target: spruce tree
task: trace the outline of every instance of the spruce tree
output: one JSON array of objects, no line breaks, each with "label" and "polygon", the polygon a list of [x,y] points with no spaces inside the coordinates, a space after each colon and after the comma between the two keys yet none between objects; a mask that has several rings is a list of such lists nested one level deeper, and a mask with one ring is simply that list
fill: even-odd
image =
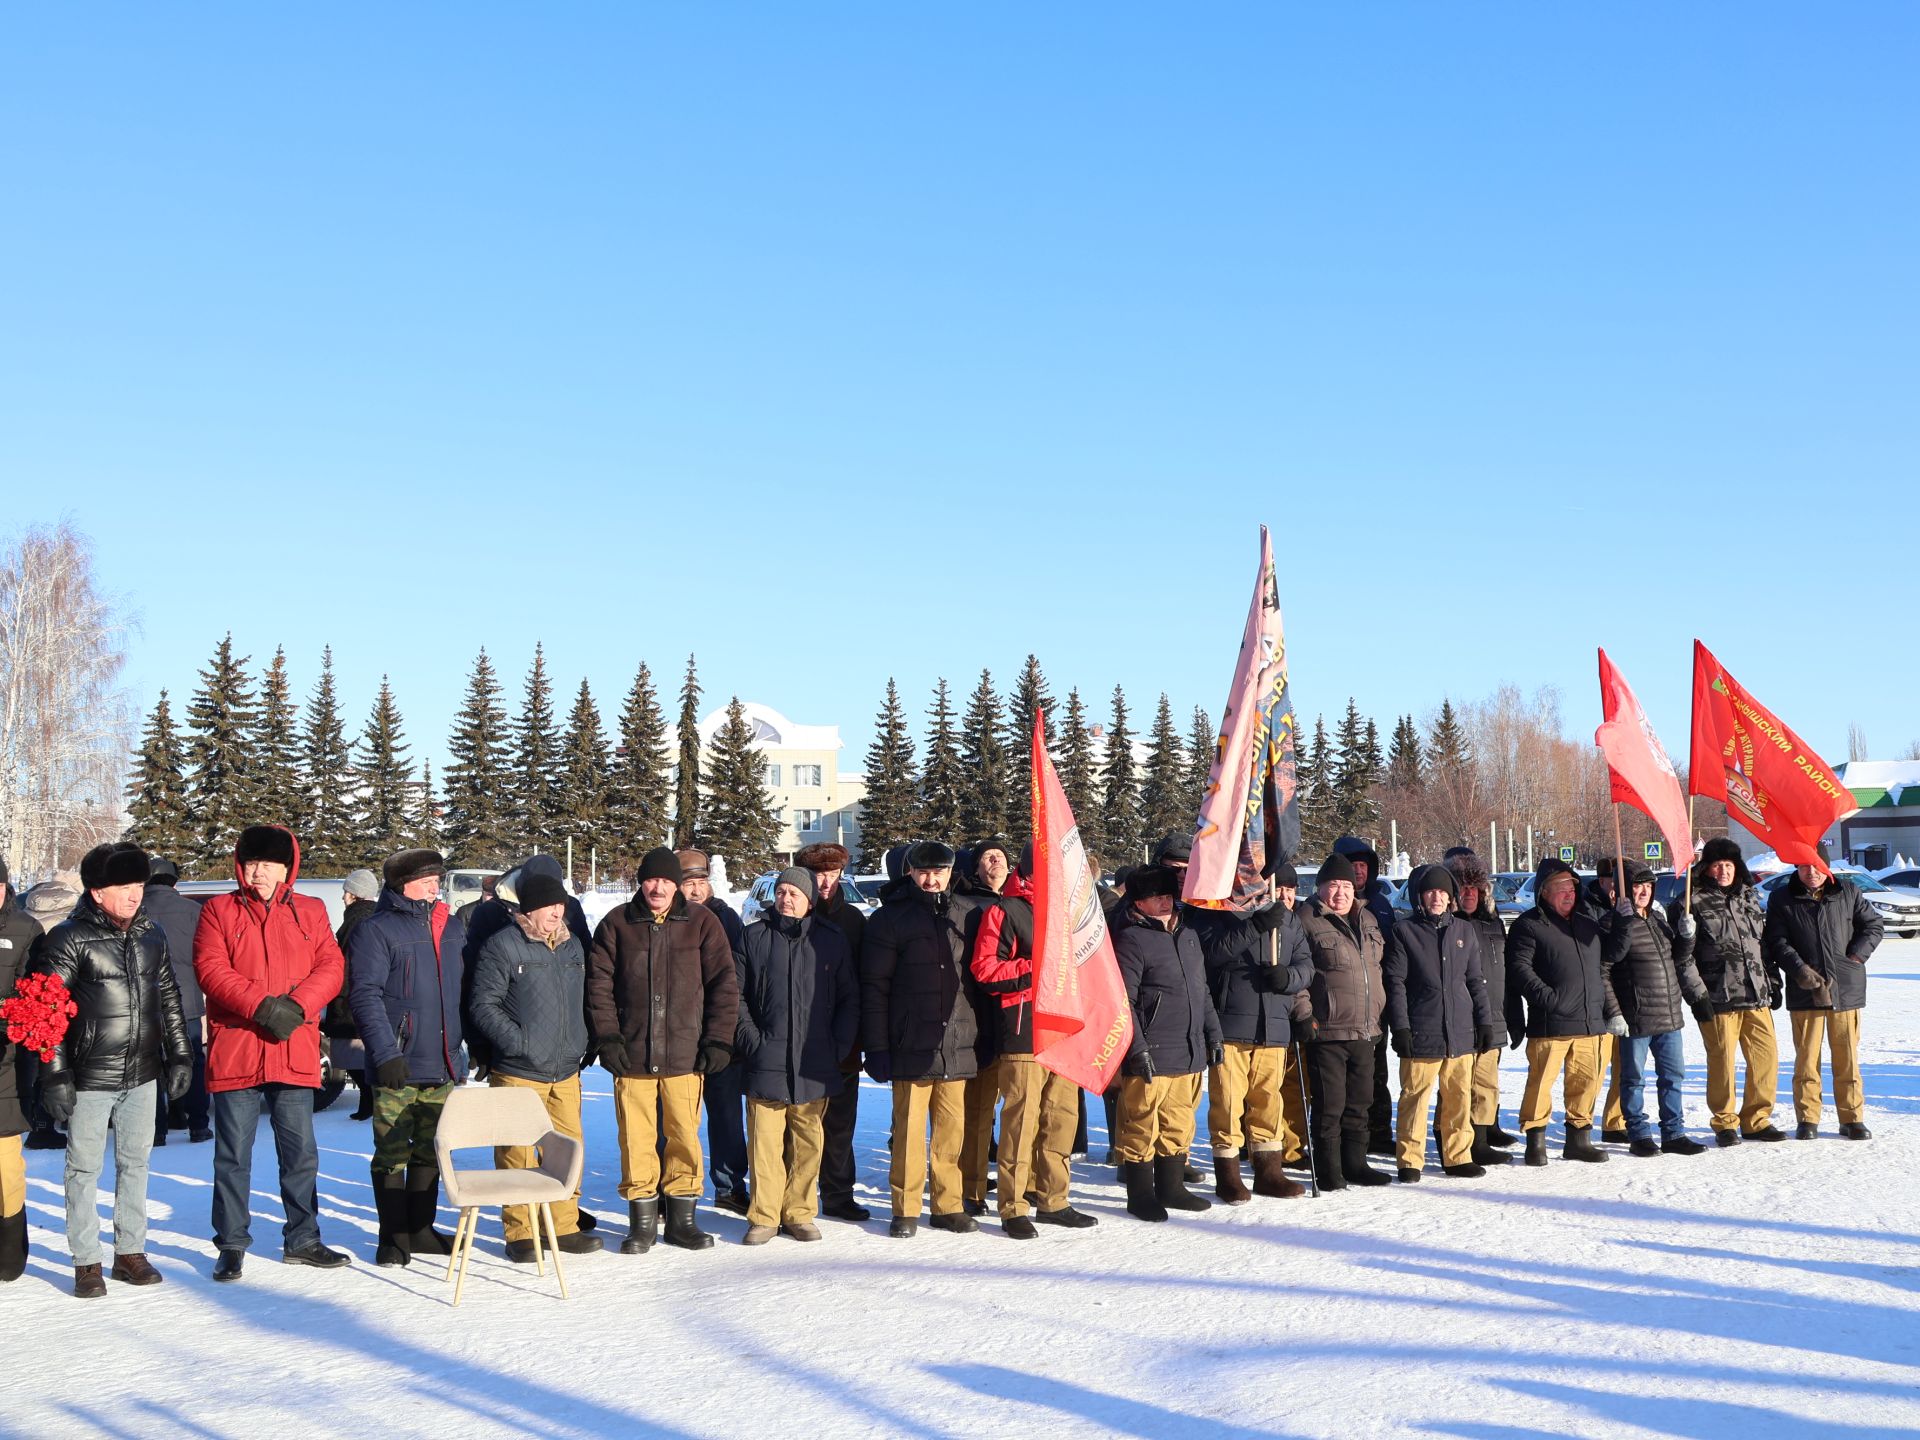
[{"label": "spruce tree", "polygon": [[1187,805],[1186,777],[1188,757],[1186,745],[1174,725],[1169,697],[1161,692],[1149,738],[1149,748],[1141,782],[1141,828],[1144,839],[1151,845],[1168,835],[1190,836],[1195,828],[1196,812]]},{"label": "spruce tree", "polygon": [[680,708],[677,726],[678,765],[675,784],[674,847],[679,848],[692,847],[701,828],[701,751],[698,708],[701,690],[698,682],[694,655],[690,654],[680,696]]},{"label": "spruce tree", "polygon": [[1332,754],[1323,715],[1317,715],[1312,739],[1300,756],[1297,786],[1302,831],[1300,852],[1304,862],[1302,869],[1316,866],[1330,851],[1333,840],[1340,834],[1332,791]]},{"label": "spruce tree", "polygon": [[960,724],[961,776],[960,806],[955,821],[961,844],[1007,833],[1007,786],[1009,770],[1001,736],[1002,718],[1001,705],[988,670],[984,668]]},{"label": "spruce tree", "polygon": [[888,848],[913,841],[920,813],[913,743],[893,676],[888,679],[884,701],[875,719],[873,738],[866,754],[866,793],[861,816],[860,864],[865,869],[878,871]]},{"label": "spruce tree", "polygon": [[432,762],[423,762],[421,781],[418,788],[413,826],[412,842],[415,846],[437,849],[441,847],[441,811],[435,799]]},{"label": "spruce tree", "polygon": [[513,790],[507,718],[500,701],[501,686],[484,646],[479,652],[469,675],[466,693],[446,745],[451,759],[443,775],[444,801],[441,831],[448,856],[460,866],[504,867],[523,854],[509,806]]},{"label": "spruce tree", "polygon": [[1449,699],[1443,698],[1442,707],[1430,730],[1426,745],[1428,773],[1450,777],[1472,765],[1471,749],[1465,729]]},{"label": "spruce tree", "polygon": [[188,805],[182,746],[172,718],[168,692],[163,689],[147,722],[125,794],[130,823],[124,838],[159,856],[179,862],[191,856],[196,834]]},{"label": "spruce tree", "polygon": [[773,867],[773,850],[782,828],[774,818],[765,779],[765,759],[753,743],[754,731],[737,696],[732,698],[710,748],[702,835],[708,852],[724,857],[727,873],[738,885],[766,872]]},{"label": "spruce tree", "polygon": [[245,669],[249,657],[235,657],[230,633],[220,641],[207,668],[200,671],[201,685],[189,702],[188,722],[192,735],[186,748],[189,763],[188,804],[195,821],[193,853],[177,857],[184,871],[218,877],[230,867],[233,846],[240,829],[258,819],[249,747],[254,737],[257,713],[252,684]]},{"label": "spruce tree", "polygon": [[[1053,700],[1036,655],[1029,654],[1007,702],[1007,726],[1005,750],[1008,760],[1004,798],[1007,838],[1017,847],[1030,838],[1031,824],[1032,742],[1035,718],[1044,711],[1052,718]],[[1050,725],[1050,734],[1059,734],[1057,725]]]},{"label": "spruce tree", "polygon": [[1380,741],[1379,731],[1374,720],[1370,716],[1363,727],[1362,762],[1370,787],[1381,783],[1385,776],[1385,757]]},{"label": "spruce tree", "polygon": [[928,713],[930,722],[925,761],[921,771],[919,790],[921,805],[917,837],[957,841],[954,829],[961,805],[962,781],[961,761],[947,681],[941,677],[937,681],[933,705]]},{"label": "spruce tree", "polygon": [[1332,803],[1332,821],[1343,835],[1361,832],[1377,815],[1370,799],[1376,760],[1369,754],[1365,724],[1352,697],[1337,730],[1338,751],[1334,759],[1329,783]]},{"label": "spruce tree", "polygon": [[1196,705],[1192,715],[1187,742],[1185,785],[1189,809],[1196,823],[1211,772],[1217,741],[1217,734],[1205,709]]},{"label": "spruce tree", "polygon": [[609,766],[606,738],[588,682],[583,677],[561,742],[560,773],[555,810],[557,850],[564,851],[566,840],[571,837],[575,854],[583,861],[593,852],[609,850],[606,824]]},{"label": "spruce tree", "polygon": [[249,753],[257,811],[249,822],[284,823],[304,842],[310,828],[303,780],[296,708],[292,700],[283,647],[277,647],[273,659],[261,677],[259,707]]},{"label": "spruce tree", "polygon": [[389,855],[410,845],[419,814],[402,718],[385,674],[359,742],[356,766],[361,778],[358,865],[378,870]]},{"label": "spruce tree", "polygon": [[511,797],[517,850],[551,852],[554,848],[553,814],[560,747],[554,719],[551,684],[544,662],[543,648],[538,642],[524,688],[522,708],[512,728]]},{"label": "spruce tree", "polygon": [[1090,735],[1084,705],[1076,687],[1070,690],[1064,711],[1058,723],[1049,725],[1047,744],[1055,762],[1062,789],[1080,830],[1085,848],[1098,852],[1104,851],[1103,817],[1098,794],[1098,767]]},{"label": "spruce tree", "polygon": [[1386,784],[1401,792],[1412,792],[1421,786],[1424,774],[1424,762],[1419,735],[1411,714],[1399,718],[1392,733],[1386,768]]},{"label": "spruce tree", "polygon": [[330,645],[323,650],[321,672],[305,710],[301,742],[307,831],[301,835],[303,871],[318,876],[343,875],[359,853],[354,827],[354,777],[351,754],[338,704]]},{"label": "spruce tree", "polygon": [[619,728],[619,743],[611,763],[605,826],[608,839],[602,862],[613,873],[632,876],[643,854],[670,839],[672,788],[670,778],[671,756],[666,741],[666,726],[648,666],[641,662],[623,707]]},{"label": "spruce tree", "polygon": [[1141,862],[1144,849],[1141,811],[1127,707],[1122,686],[1114,686],[1111,717],[1102,769],[1102,792],[1104,860],[1115,869]]}]

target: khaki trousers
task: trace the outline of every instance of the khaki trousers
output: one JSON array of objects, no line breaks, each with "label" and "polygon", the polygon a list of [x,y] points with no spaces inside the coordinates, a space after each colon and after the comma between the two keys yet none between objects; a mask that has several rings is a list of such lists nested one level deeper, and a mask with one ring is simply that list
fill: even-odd
[{"label": "khaki trousers", "polygon": [[1437,1117],[1438,1143],[1443,1166],[1455,1166],[1470,1163],[1472,1144],[1472,1097],[1475,1056],[1465,1055],[1436,1060],[1400,1059],[1401,1092],[1397,1120],[1397,1162],[1400,1167],[1418,1171],[1423,1167],[1428,1126],[1427,1110],[1428,1098],[1438,1087]]},{"label": "khaki trousers", "polygon": [[1490,1125],[1498,1124],[1500,1049],[1477,1052],[1472,1058],[1472,1125]]},{"label": "khaki trousers", "polygon": [[1795,1047],[1794,1098],[1797,1120],[1818,1124],[1822,1114],[1821,1042],[1824,1033],[1830,1056],[1836,1113],[1841,1124],[1864,1123],[1864,1095],[1858,1052],[1861,1010],[1795,1010],[1791,1016]]},{"label": "khaki trousers", "polygon": [[1078,1118],[1078,1088],[1073,1082],[1045,1068],[1030,1054],[1009,1054],[998,1062],[1002,1101],[998,1164],[998,1212],[1003,1219],[1027,1215],[1030,1209],[1025,1197],[1029,1188],[1037,1194],[1040,1210],[1055,1211],[1067,1206],[1070,1177],[1070,1155]]},{"label": "khaki trousers", "polygon": [[892,1087],[892,1149],[890,1185],[893,1216],[918,1218],[923,1186],[931,1173],[931,1212],[936,1215],[960,1213],[963,1207],[959,1158],[964,1138],[967,1080],[895,1082]]},{"label": "khaki trousers", "polygon": [[792,1105],[748,1096],[746,1116],[751,1181],[748,1223],[759,1226],[812,1224],[818,1214],[817,1183],[824,1147],[823,1121],[828,1101],[825,1097],[805,1104]]},{"label": "khaki trousers", "polygon": [[1185,1155],[1191,1145],[1195,1129],[1195,1113],[1202,1086],[1202,1074],[1164,1076],[1148,1080],[1133,1075],[1122,1078],[1117,1120],[1116,1150],[1121,1161],[1149,1162],[1158,1157]]},{"label": "khaki trousers", "polygon": [[[1765,1128],[1771,1121],[1778,1079],[1778,1058],[1776,1037],[1771,1013],[1764,1008],[1719,1013],[1700,1027],[1707,1055],[1706,1097],[1713,1130],[1752,1132]],[[1743,1054],[1746,1062],[1745,1086],[1740,1109],[1736,1114],[1734,1081],[1736,1053]]]},{"label": "khaki trousers", "polygon": [[[579,1075],[552,1084],[491,1072],[488,1081],[494,1087],[531,1089],[538,1095],[556,1131],[578,1142],[583,1142]],[[529,1206],[503,1206],[503,1229],[508,1242],[534,1239]],[[495,1166],[505,1169],[534,1168],[540,1162],[537,1146],[508,1146],[495,1148]],[[578,1188],[568,1199],[551,1203],[556,1234],[564,1236],[578,1230]]]},{"label": "khaki trousers", "polygon": [[1620,1131],[1627,1128],[1622,1098],[1623,1070],[1621,1062],[1621,1047],[1624,1041],[1610,1033],[1598,1037],[1602,1052],[1602,1061],[1609,1074],[1602,1125],[1603,1130]]},{"label": "khaki trousers", "polygon": [[960,1159],[963,1199],[984,1207],[993,1150],[995,1111],[1001,1088],[1001,1060],[997,1059],[980,1068],[976,1076],[965,1081],[965,1106],[964,1129]]},{"label": "khaki trousers", "polygon": [[0,1217],[8,1217],[20,1213],[24,1207],[26,1198],[26,1178],[22,1136],[14,1135],[0,1138]]},{"label": "khaki trousers", "polygon": [[1305,1046],[1291,1045],[1279,1051],[1281,1068],[1278,1081],[1281,1093],[1282,1117],[1280,1136],[1284,1149],[1284,1160],[1290,1164],[1304,1158],[1307,1130],[1307,1106],[1311,1096],[1311,1067],[1304,1063]]},{"label": "khaki trousers", "polygon": [[[622,1175],[618,1193],[627,1201],[654,1198],[658,1193],[677,1198],[701,1195],[704,1187],[703,1155],[699,1132],[704,1077],[694,1074],[670,1077],[614,1077],[614,1093]],[[665,1145],[664,1165],[657,1148],[659,1139],[658,1115],[664,1115]]]},{"label": "khaki trousers", "polygon": [[1573,1128],[1588,1128],[1592,1123],[1594,1103],[1600,1092],[1601,1037],[1585,1036],[1527,1040],[1528,1076],[1523,1094],[1520,1119],[1524,1131],[1544,1127],[1551,1119],[1553,1083],[1565,1070],[1563,1091],[1566,1123]]}]

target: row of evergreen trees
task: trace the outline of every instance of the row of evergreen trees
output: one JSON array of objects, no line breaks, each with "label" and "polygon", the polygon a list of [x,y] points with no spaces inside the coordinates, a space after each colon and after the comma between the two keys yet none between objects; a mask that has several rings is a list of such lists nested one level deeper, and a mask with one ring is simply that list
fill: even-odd
[{"label": "row of evergreen trees", "polygon": [[[698,735],[700,688],[694,656],[688,657],[672,734],[649,666],[640,663],[610,735],[587,680],[581,680],[564,724],[558,720],[551,674],[538,644],[512,718],[491,656],[480,650],[447,743],[448,762],[436,788],[431,763],[413,764],[398,704],[386,676],[358,738],[351,742],[339,707],[330,648],[304,706],[296,704],[280,649],[256,678],[227,635],[218,644],[187,706],[183,733],[164,690],[146,722],[127,796],[131,838],[198,875],[224,875],[238,829],[269,817],[301,835],[308,874],[340,874],[413,844],[442,848],[456,865],[503,866],[534,851],[597,852],[603,870],[627,875],[654,844],[695,845],[724,856],[736,879],[768,869],[780,833],[751,727],[736,696],[709,746]],[[1211,762],[1215,731],[1204,709],[1195,708],[1183,735],[1163,692],[1137,758],[1131,708],[1119,685],[1097,729],[1077,688],[1057,711],[1038,659],[1030,654],[1004,702],[985,668],[959,714],[945,678],[935,683],[923,742],[917,747],[895,682],[889,678],[867,755],[860,865],[873,869],[889,847],[931,834],[963,842],[998,833],[1022,844],[1029,830],[1030,739],[1037,714],[1050,716],[1048,744],[1089,846],[1113,866],[1139,859],[1159,836],[1191,827]],[[1410,715],[1399,718],[1384,756],[1376,726],[1350,703],[1331,740],[1321,718],[1299,756],[1304,855],[1317,856],[1344,830],[1368,831],[1377,819],[1376,786],[1416,787],[1429,766],[1466,763],[1465,733],[1447,705],[1424,742]]]}]

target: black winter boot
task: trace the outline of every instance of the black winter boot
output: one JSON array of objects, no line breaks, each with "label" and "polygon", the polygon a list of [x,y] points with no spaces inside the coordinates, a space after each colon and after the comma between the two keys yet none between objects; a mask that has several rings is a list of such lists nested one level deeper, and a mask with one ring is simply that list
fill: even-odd
[{"label": "black winter boot", "polygon": [[1188,1168],[1186,1155],[1158,1156],[1151,1165],[1156,1199],[1169,1211],[1177,1210],[1191,1212],[1207,1211],[1212,1206],[1210,1201],[1187,1190],[1185,1182]]},{"label": "black winter boot", "polygon": [[1500,1126],[1496,1117],[1496,1121],[1486,1127],[1487,1135],[1487,1143],[1495,1147],[1504,1148],[1512,1146],[1519,1142],[1520,1137],[1505,1131]]},{"label": "black winter boot", "polygon": [[383,1172],[373,1169],[371,1177],[377,1215],[378,1235],[375,1260],[377,1265],[387,1267],[408,1265],[412,1256],[406,1176],[404,1171]]},{"label": "black winter boot", "polygon": [[1349,1185],[1378,1186],[1391,1184],[1391,1177],[1373,1170],[1368,1163],[1369,1144],[1367,1135],[1362,1132],[1342,1134],[1340,1152],[1342,1174]]},{"label": "black winter boot", "polygon": [[1493,1147],[1490,1132],[1493,1127],[1486,1125],[1478,1125],[1473,1128],[1475,1137],[1470,1156],[1472,1163],[1485,1167],[1510,1163],[1511,1158]]},{"label": "black winter boot", "polygon": [[1531,1167],[1544,1167],[1549,1163],[1546,1145],[1546,1134],[1545,1127],[1537,1127],[1526,1131],[1526,1144],[1524,1163]]},{"label": "black winter boot", "polygon": [[664,1238],[668,1243],[683,1249],[700,1250],[711,1248],[714,1243],[713,1236],[699,1229],[695,1219],[695,1209],[698,1196],[666,1196],[665,1200],[666,1222]]},{"label": "black winter boot", "polygon": [[1242,1178],[1240,1160],[1238,1154],[1226,1157],[1216,1156],[1214,1160],[1216,1196],[1229,1205],[1248,1204],[1252,1198],[1252,1192],[1248,1190]]},{"label": "black winter boot", "polygon": [[1604,1163],[1608,1158],[1607,1154],[1592,1143],[1591,1126],[1577,1126],[1567,1125],[1563,1150],[1563,1159],[1591,1163]]},{"label": "black winter boot", "polygon": [[24,1272],[28,1255],[27,1222],[24,1208],[11,1215],[0,1218],[0,1283],[16,1281]]},{"label": "black winter boot", "polygon": [[[1485,1167],[1470,1160],[1467,1164],[1455,1165],[1443,1165],[1443,1171],[1448,1177],[1474,1179],[1483,1177],[1486,1172]],[[1504,1163],[1506,1156],[1499,1159]]]},{"label": "black winter boot", "polygon": [[1678,1134],[1663,1139],[1661,1146],[1662,1152],[1668,1154],[1692,1155],[1703,1153],[1706,1147],[1684,1134]]},{"label": "black winter boot", "polygon": [[1252,1157],[1254,1176],[1254,1194],[1275,1198],[1294,1198],[1304,1194],[1304,1186],[1285,1175],[1281,1151],[1275,1150],[1254,1150]]},{"label": "black winter boot", "polygon": [[1132,1215],[1144,1221],[1161,1222],[1168,1220],[1168,1211],[1156,1196],[1154,1168],[1150,1162],[1135,1162],[1122,1160],[1119,1165],[1120,1176],[1126,1187],[1127,1195],[1126,1210]]},{"label": "black winter boot", "polygon": [[621,1254],[643,1254],[650,1250],[654,1242],[658,1223],[659,1199],[655,1197],[629,1201],[628,1208],[629,1230],[620,1247]]},{"label": "black winter boot", "polygon": [[1313,1167],[1317,1189],[1323,1192],[1343,1190],[1346,1186],[1341,1160],[1340,1145],[1335,1137],[1320,1137],[1315,1140],[1312,1152]]},{"label": "black winter boot", "polygon": [[1180,1157],[1182,1161],[1182,1179],[1185,1184],[1201,1183],[1205,1177],[1203,1172],[1193,1164],[1189,1154],[1184,1154]]},{"label": "black winter boot", "polygon": [[408,1207],[409,1248],[413,1254],[446,1256],[452,1254],[452,1237],[433,1229],[439,1201],[439,1173],[437,1165],[411,1165],[406,1172],[406,1188]]}]

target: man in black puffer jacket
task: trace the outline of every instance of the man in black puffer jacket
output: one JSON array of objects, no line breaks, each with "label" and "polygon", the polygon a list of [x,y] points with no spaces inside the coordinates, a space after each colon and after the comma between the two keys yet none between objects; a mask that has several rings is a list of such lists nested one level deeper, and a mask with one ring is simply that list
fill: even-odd
[{"label": "man in black puffer jacket", "polygon": [[1762,947],[1769,964],[1785,975],[1785,997],[1792,1020],[1795,1044],[1794,1095],[1797,1120],[1796,1139],[1816,1139],[1822,1107],[1821,1046],[1824,1037],[1831,1057],[1835,1105],[1843,1138],[1863,1140],[1871,1137],[1864,1120],[1864,1095],[1858,1054],[1860,1015],[1866,1000],[1866,963],[1883,938],[1884,925],[1858,888],[1811,865],[1800,865],[1794,878],[1775,890],[1768,904]]},{"label": "man in black puffer jacket", "polygon": [[191,1082],[192,1062],[177,986],[163,931],[143,912],[143,890],[150,876],[148,856],[136,845],[124,842],[98,846],[81,861],[83,896],[72,917],[49,930],[34,953],[32,969],[59,976],[79,1010],[56,1048],[42,1090],[49,1113],[69,1126],[65,1182],[67,1232],[75,1269],[74,1292],[80,1299],[104,1296],[96,1198],[109,1127],[113,1131],[116,1158],[113,1277],[138,1287],[159,1283],[162,1278],[146,1259],[146,1185],[157,1102],[183,1095]]},{"label": "man in black puffer jacket", "polygon": [[1506,982],[1505,955],[1506,928],[1500,917],[1489,871],[1474,851],[1461,847],[1449,851],[1444,862],[1456,881],[1458,916],[1473,926],[1481,944],[1481,970],[1492,1018],[1492,1045],[1477,1052],[1474,1059],[1472,1104],[1474,1133],[1473,1161],[1484,1166],[1509,1162],[1497,1147],[1511,1146],[1518,1138],[1499,1128],[1499,1062],[1501,1053],[1522,1028],[1512,1008],[1518,993],[1510,995]]},{"label": "man in black puffer jacket", "polygon": [[[1771,1010],[1784,1004],[1783,985],[1770,973],[1761,948],[1765,916],[1737,843],[1723,837],[1708,841],[1693,874],[1691,912],[1677,899],[1670,911],[1676,933],[1693,932],[1695,968],[1712,1004],[1712,1018],[1699,1022],[1707,1056],[1706,1098],[1717,1144],[1725,1148],[1746,1139],[1771,1142],[1787,1138],[1771,1121],[1778,1078],[1778,1050]],[[1739,1110],[1735,1108],[1735,1052],[1745,1057],[1746,1075]]]},{"label": "man in black puffer jacket", "polygon": [[1569,865],[1550,856],[1536,870],[1535,906],[1517,921],[1507,937],[1506,958],[1508,987],[1519,992],[1525,1006],[1525,1034],[1529,1071],[1521,1109],[1528,1166],[1546,1165],[1545,1128],[1551,1115],[1553,1082],[1565,1071],[1566,1159],[1598,1163],[1607,1157],[1591,1141],[1592,1110],[1600,1091],[1601,1037],[1623,1035],[1627,1028],[1611,986],[1610,969],[1628,938],[1625,929],[1606,932],[1577,906],[1578,877]]},{"label": "man in black puffer jacket", "polygon": [[[1190,905],[1182,907],[1182,922],[1197,934],[1205,960],[1208,985],[1224,1039],[1222,1061],[1208,1069],[1209,1137],[1213,1154],[1217,1196],[1231,1205],[1248,1202],[1253,1194],[1287,1199],[1302,1194],[1304,1188],[1283,1173],[1289,1147],[1298,1152],[1302,1137],[1288,1135],[1283,1096],[1288,1079],[1294,997],[1307,990],[1313,976],[1312,953],[1291,907],[1277,898],[1257,911],[1239,913]],[[1241,1151],[1250,1153],[1255,1185],[1250,1193],[1241,1177]]]},{"label": "man in black puffer jacket", "polygon": [[1180,882],[1167,865],[1145,865],[1133,871],[1126,884],[1126,903],[1114,936],[1114,952],[1133,1013],[1134,1031],[1123,1065],[1116,1142],[1129,1213],[1148,1221],[1166,1220],[1168,1210],[1201,1211],[1211,1203],[1184,1188],[1185,1158],[1192,1139],[1203,1070],[1221,1059],[1223,1038],[1206,982],[1206,965],[1197,933],[1181,923],[1176,911]]},{"label": "man in black puffer jacket", "polygon": [[[1712,1008],[1692,961],[1692,933],[1674,934],[1664,914],[1653,906],[1654,876],[1644,865],[1628,864],[1627,895],[1633,914],[1615,913],[1608,923],[1627,932],[1625,947],[1612,969],[1613,988],[1629,1030],[1618,1046],[1623,1108],[1631,1153],[1641,1156],[1699,1153],[1704,1147],[1685,1134],[1682,1092],[1685,1065],[1681,1030],[1689,1007],[1697,1019],[1711,1019]],[[1645,1073],[1650,1055],[1656,1068],[1661,1140],[1656,1144],[1644,1110]]]},{"label": "man in black puffer jacket", "polygon": [[892,1085],[891,1237],[910,1238],[917,1233],[923,1180],[931,1176],[931,1225],[955,1233],[975,1233],[979,1226],[964,1208],[959,1163],[964,1134],[965,1082],[978,1072],[982,1007],[970,967],[966,923],[970,911],[948,893],[955,857],[950,845],[922,840],[905,854],[906,873],[883,888],[880,909],[866,925],[861,963],[863,1044],[868,1072],[877,1082]]},{"label": "man in black puffer jacket", "polygon": [[1481,970],[1479,933],[1471,923],[1454,913],[1458,892],[1452,872],[1441,864],[1417,868],[1407,883],[1416,910],[1397,920],[1387,943],[1382,967],[1390,1040],[1400,1060],[1399,1127],[1397,1137],[1398,1176],[1404,1184],[1418,1181],[1424,1164],[1428,1097],[1438,1088],[1436,1131],[1444,1173],[1460,1178],[1478,1178],[1486,1172],[1473,1156],[1472,1093],[1474,1056],[1494,1043],[1494,1020]]},{"label": "man in black puffer jacket", "polygon": [[[29,1125],[18,1092],[17,1073],[28,1059],[6,1038],[4,1026],[0,1026],[0,1282],[9,1282],[23,1275],[27,1258],[26,1177],[21,1137]],[[4,858],[0,858],[0,999],[13,995],[17,979],[25,972],[32,947],[42,934],[41,928],[17,902]]]},{"label": "man in black puffer jacket", "polygon": [[[568,894],[558,874],[523,873],[514,889],[515,906],[505,927],[496,930],[480,947],[467,974],[467,1033],[483,1036],[488,1045],[490,1086],[534,1090],[558,1134],[583,1141],[579,1072],[591,1042],[585,1007],[586,947],[566,921]],[[580,1227],[578,1191],[551,1205],[557,1247],[570,1254],[600,1251],[603,1241]],[[502,1212],[508,1259],[524,1264],[537,1260],[535,1222],[527,1206],[508,1206]],[[534,1168],[540,1161],[535,1146],[497,1147],[496,1165],[504,1169]]]}]

